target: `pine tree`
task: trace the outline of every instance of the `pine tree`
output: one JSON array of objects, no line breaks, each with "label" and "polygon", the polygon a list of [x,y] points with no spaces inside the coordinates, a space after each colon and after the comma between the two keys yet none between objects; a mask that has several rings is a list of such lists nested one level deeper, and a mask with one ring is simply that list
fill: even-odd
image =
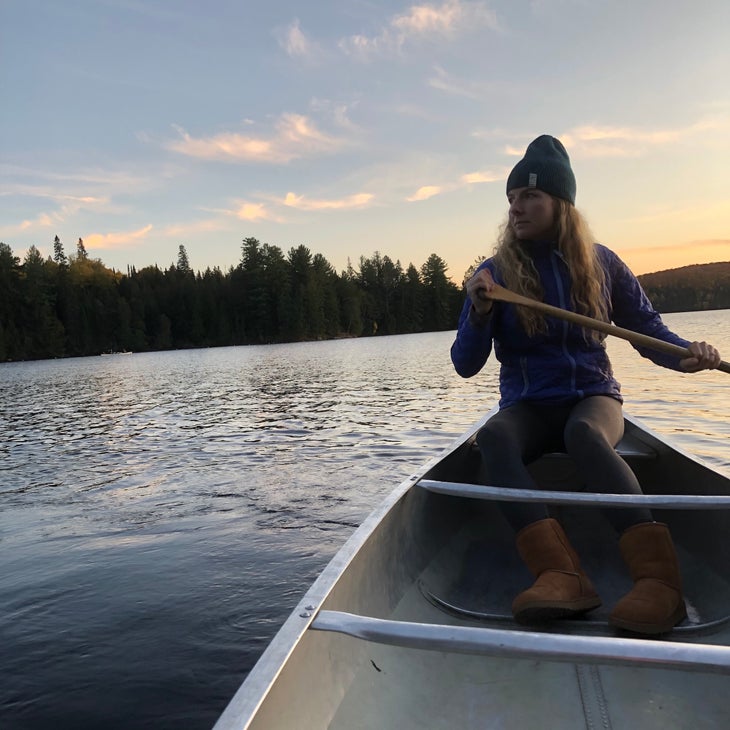
[{"label": "pine tree", "polygon": [[445,261],[434,253],[430,255],[421,268],[421,275],[425,288],[424,325],[425,331],[442,331],[455,326],[458,312],[456,305],[457,300],[460,296],[459,290],[454,283],[449,280],[447,276],[448,267]]},{"label": "pine tree", "polygon": [[54,239],[53,247],[54,251],[53,259],[55,263],[62,267],[68,266],[68,260],[66,255],[64,251],[63,245],[58,235],[56,235]]},{"label": "pine tree", "polygon": [[181,244],[179,246],[177,264],[177,270],[182,273],[187,274],[192,273],[191,270],[188,255],[185,246]]}]

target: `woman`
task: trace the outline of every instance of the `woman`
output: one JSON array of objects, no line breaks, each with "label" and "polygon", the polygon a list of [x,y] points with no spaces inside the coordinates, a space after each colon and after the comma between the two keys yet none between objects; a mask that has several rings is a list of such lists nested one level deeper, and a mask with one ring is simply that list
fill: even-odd
[{"label": "woman", "polygon": [[[490,483],[506,487],[538,489],[525,466],[545,452],[565,449],[596,492],[641,494],[637,477],[613,449],[623,435],[622,398],[606,352],[603,336],[525,308],[490,300],[489,295],[495,283],[525,295],[688,348],[692,356],[682,359],[639,348],[640,354],[667,368],[690,373],[719,366],[720,353],[706,342],[688,342],[670,331],[648,301],[636,278],[613,252],[594,242],[583,218],[575,207],[576,182],[567,152],[559,140],[544,134],[533,141],[506,181],[509,214],[493,257],[483,262],[466,284],[467,296],[451,355],[456,370],[462,377],[471,377],[483,367],[494,346],[500,368],[500,410],[478,434],[477,440]],[[666,633],[686,616],[677,559],[667,525],[654,522],[648,508],[607,509],[606,516],[621,535],[619,546],[634,582],[633,588],[614,608],[608,621],[616,627],[644,634]],[[517,621],[528,623],[578,615],[602,604],[559,523],[548,516],[546,506],[532,503],[509,503],[502,506],[517,535],[518,553],[536,578],[534,585],[516,597],[511,608]]]}]

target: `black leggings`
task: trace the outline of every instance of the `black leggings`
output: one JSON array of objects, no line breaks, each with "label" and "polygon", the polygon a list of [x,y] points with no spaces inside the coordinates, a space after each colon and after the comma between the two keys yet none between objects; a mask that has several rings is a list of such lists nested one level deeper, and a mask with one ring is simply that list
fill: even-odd
[{"label": "black leggings", "polygon": [[[489,483],[496,486],[515,488],[540,489],[531,476],[526,466],[546,452],[565,451],[573,460],[590,491],[601,493],[642,494],[639,482],[630,468],[614,449],[623,435],[624,425],[621,403],[609,396],[592,396],[570,406],[546,406],[522,402],[497,412],[478,433],[477,439]],[[548,516],[547,507],[538,503],[503,502],[499,505],[515,531]],[[619,533],[638,523],[652,521],[651,512],[645,507],[605,509],[605,515]]]}]

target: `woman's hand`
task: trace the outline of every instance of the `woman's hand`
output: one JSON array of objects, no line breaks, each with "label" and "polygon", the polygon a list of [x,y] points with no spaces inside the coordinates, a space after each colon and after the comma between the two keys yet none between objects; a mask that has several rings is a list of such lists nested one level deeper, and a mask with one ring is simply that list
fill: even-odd
[{"label": "woman's hand", "polygon": [[707,369],[713,369],[718,367],[721,361],[720,355],[717,349],[711,345],[703,341],[704,342],[693,342],[687,347],[693,356],[680,360],[680,367],[687,372],[696,372]]},{"label": "woman's hand", "polygon": [[493,301],[487,297],[495,285],[494,279],[488,269],[481,269],[470,278],[466,283],[466,289],[467,295],[471,301],[473,309],[478,316],[485,317],[490,314],[493,305]]}]

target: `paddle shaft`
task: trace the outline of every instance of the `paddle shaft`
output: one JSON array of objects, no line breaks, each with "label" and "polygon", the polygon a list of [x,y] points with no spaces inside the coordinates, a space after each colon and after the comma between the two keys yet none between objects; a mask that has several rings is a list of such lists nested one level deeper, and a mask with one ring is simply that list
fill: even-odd
[{"label": "paddle shaft", "polygon": [[[688,349],[647,335],[613,325],[609,323],[562,309],[515,293],[499,285],[495,285],[489,293],[488,298],[495,300],[531,307],[548,315],[568,321],[586,328],[595,330],[627,340],[633,345],[639,346],[682,358],[695,357]],[[721,361],[717,369],[730,374],[730,363]]]}]

